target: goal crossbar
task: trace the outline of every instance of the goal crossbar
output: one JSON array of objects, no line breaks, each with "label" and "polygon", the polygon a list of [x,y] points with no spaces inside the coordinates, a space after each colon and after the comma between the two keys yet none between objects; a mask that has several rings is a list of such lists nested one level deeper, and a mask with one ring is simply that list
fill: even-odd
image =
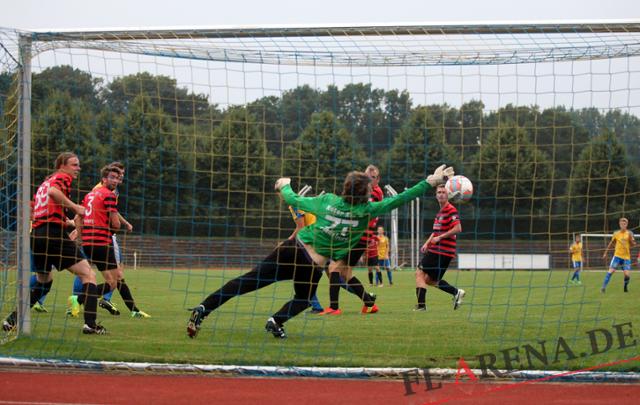
[{"label": "goal crossbar", "polygon": [[351,25],[347,26],[331,25],[326,26],[238,27],[175,29],[168,28],[152,29],[129,29],[58,31],[46,30],[36,31],[30,34],[32,40],[45,42],[74,39],[91,40],[144,40],[159,38],[187,39],[210,38],[249,38],[272,37],[325,37],[346,36],[451,35],[478,34],[546,34],[569,33],[611,33],[640,32],[640,21],[615,20],[611,21],[590,22],[586,25],[584,21],[554,23],[550,22],[539,24],[534,22],[512,23],[470,23],[391,25]]}]

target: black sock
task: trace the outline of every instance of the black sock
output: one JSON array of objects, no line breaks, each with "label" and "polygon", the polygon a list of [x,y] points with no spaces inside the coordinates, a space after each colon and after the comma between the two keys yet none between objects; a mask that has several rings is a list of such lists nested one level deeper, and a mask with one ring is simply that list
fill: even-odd
[{"label": "black sock", "polygon": [[110,285],[107,283],[101,283],[103,284],[98,284],[96,287],[97,290],[100,295],[101,296],[102,296],[112,290],[111,289]]},{"label": "black sock", "polygon": [[458,292],[458,289],[450,284],[444,280],[440,280],[437,287],[441,290],[455,296]]},{"label": "black sock", "polygon": [[371,272],[368,273],[369,284],[372,285],[373,283],[373,273]]},{"label": "black sock", "polygon": [[330,275],[330,286],[329,290],[330,294],[330,308],[335,310],[339,309],[339,294],[341,282],[340,273],[336,272],[332,272]]},{"label": "black sock", "polygon": [[135,303],[129,288],[124,279],[118,281],[117,286],[119,292],[124,302],[128,309],[132,312],[138,312],[139,310],[135,304]]},{"label": "black sock", "polygon": [[83,294],[79,297],[78,301],[82,300],[84,304],[84,318],[85,324],[91,327],[95,327],[97,314],[96,315],[97,308],[97,304],[99,295],[96,284],[84,283],[83,286]]},{"label": "black sock", "polygon": [[354,276],[348,281],[348,285],[353,294],[359,297],[363,302],[366,306],[371,307],[375,302],[375,300],[369,293],[365,291],[363,286],[359,280]]},{"label": "black sock", "polygon": [[416,289],[416,293],[418,304],[418,306],[423,307],[425,307],[426,296],[427,290],[426,288],[417,287]]},{"label": "black sock", "polygon": [[50,291],[53,281],[50,281],[45,283],[41,283],[37,280],[30,292],[30,306],[32,307],[41,297],[45,295]]},{"label": "black sock", "polygon": [[625,276],[624,279],[624,290],[626,291],[628,289],[628,285],[630,281],[630,276]]}]

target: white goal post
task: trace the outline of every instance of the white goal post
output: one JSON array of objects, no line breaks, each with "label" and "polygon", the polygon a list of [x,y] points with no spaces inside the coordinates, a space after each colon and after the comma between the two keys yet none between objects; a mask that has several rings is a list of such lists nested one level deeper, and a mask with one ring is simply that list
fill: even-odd
[{"label": "white goal post", "polygon": [[[610,258],[602,260],[602,255],[613,235],[612,233],[581,233],[579,235],[583,248],[583,260],[581,265],[581,269],[589,268],[593,269],[598,268],[607,268]],[[590,244],[589,240],[596,240]]]}]

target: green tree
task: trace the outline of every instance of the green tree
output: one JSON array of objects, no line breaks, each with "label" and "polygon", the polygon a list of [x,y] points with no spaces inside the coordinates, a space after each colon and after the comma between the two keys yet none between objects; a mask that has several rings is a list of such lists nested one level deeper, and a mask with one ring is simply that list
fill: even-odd
[{"label": "green tree", "polygon": [[368,156],[373,156],[379,149],[386,133],[385,128],[385,118],[382,103],[384,99],[384,91],[380,89],[374,89],[371,84],[355,83],[357,84],[348,84],[339,92],[338,107],[336,114],[338,119],[345,124],[347,129],[365,149]]},{"label": "green tree", "polygon": [[208,205],[213,205],[214,212],[224,222],[217,225],[223,226],[227,235],[239,236],[243,234],[258,234],[264,229],[265,213],[274,208],[275,200],[265,198],[266,194],[272,193],[275,177],[279,170],[278,160],[268,151],[261,129],[261,123],[243,107],[233,107],[227,111],[221,124],[213,130],[211,145],[202,144],[198,147],[209,147],[208,162],[199,159],[197,170],[206,174],[199,177],[199,190],[203,189],[202,179],[210,176],[210,192]]},{"label": "green tree", "polygon": [[302,132],[309,124],[313,113],[320,111],[321,107],[320,102],[320,93],[316,90],[307,85],[303,85],[283,93],[281,97],[279,109],[279,121],[283,126],[283,142],[286,143],[299,137]]},{"label": "green tree", "polygon": [[624,215],[629,216],[638,216],[637,200],[640,190],[640,172],[634,164],[630,161],[626,151],[626,147],[613,132],[605,129],[602,134],[594,138],[581,153],[574,169],[569,191],[569,212],[572,217],[580,219],[576,229],[592,230],[601,229]]},{"label": "green tree", "polygon": [[189,216],[192,212],[194,203],[193,192],[193,173],[186,156],[179,151],[177,134],[175,126],[163,111],[154,107],[149,97],[139,95],[130,103],[125,117],[122,121],[122,127],[113,131],[112,156],[125,164],[127,173],[121,192],[127,214],[136,228],[146,233],[172,235],[190,232],[191,222]]},{"label": "green tree", "polygon": [[133,75],[128,75],[114,80],[104,88],[101,97],[112,110],[117,113],[126,113],[131,103],[140,95],[146,96],[155,109],[160,110],[173,121],[191,124],[195,124],[198,119],[215,119],[219,117],[214,106],[209,104],[207,95],[190,93],[187,88],[177,86],[177,81],[167,76],[159,75],[155,76],[147,72],[143,72]]},{"label": "green tree", "polygon": [[80,189],[86,191],[92,187],[97,177],[100,166],[104,163],[102,157],[105,151],[104,145],[100,143],[96,135],[94,117],[89,107],[80,99],[72,98],[68,92],[54,90],[46,99],[39,116],[34,120],[32,127],[32,164],[34,181],[39,184],[41,180],[54,170],[54,163],[58,154],[64,151],[71,151],[77,153],[81,161],[82,173],[79,181]]},{"label": "green tree", "polygon": [[[285,141],[284,137],[285,131],[281,116],[282,114],[280,110],[281,106],[281,99],[274,96],[267,96],[259,99],[247,105],[247,111],[257,119],[259,124],[259,130],[263,135],[266,142],[268,150],[276,156],[281,156]],[[286,142],[291,141],[289,138]]]},{"label": "green tree", "polygon": [[640,119],[632,114],[617,109],[608,111],[605,115],[604,120],[607,129],[611,131],[617,135],[619,140],[625,145],[627,156],[630,160],[636,164],[640,163]]},{"label": "green tree", "polygon": [[344,86],[341,90],[331,84],[326,91],[320,94],[321,103],[323,110],[332,111],[340,122],[344,123],[346,128],[363,147],[367,155],[373,161],[379,160],[391,143],[399,130],[402,123],[410,113],[412,103],[408,92],[395,90],[386,91],[381,89],[373,88],[371,83],[352,83]]},{"label": "green tree", "polygon": [[3,214],[0,217],[0,228],[15,230],[16,224],[14,219],[17,208],[15,197],[17,189],[17,150],[18,110],[17,79],[16,75],[3,71],[0,75],[0,174],[0,210]]},{"label": "green tree", "polygon": [[313,187],[316,192],[324,191],[329,192],[341,192],[343,179],[348,172],[355,170],[364,170],[368,162],[362,148],[336,118],[332,112],[325,111],[313,114],[309,125],[304,130],[299,138],[285,148],[285,159],[284,174],[294,180],[294,187],[307,184]]},{"label": "green tree", "polygon": [[461,165],[454,149],[446,143],[444,128],[435,121],[429,107],[422,106],[415,109],[402,126],[382,165],[383,178],[392,183],[412,184],[425,177],[441,164],[447,164],[456,167]]},{"label": "green tree", "polygon": [[100,87],[102,80],[98,78],[94,78],[91,74],[67,65],[45,68],[43,71],[32,75],[32,111],[37,114],[40,109],[48,104],[47,101],[55,92],[67,93],[72,99],[82,101],[89,110],[95,110],[99,108],[100,104],[98,96]]},{"label": "green tree", "polygon": [[[14,79],[14,75],[10,72],[0,72],[0,100],[4,99],[8,96]],[[0,110],[0,115],[2,114],[2,110]]]},{"label": "green tree", "polygon": [[[511,220],[516,220],[518,216],[524,219],[529,232],[535,218],[548,218],[551,191],[553,166],[546,153],[540,150],[532,143],[526,130],[515,123],[502,122],[498,127],[490,131],[486,139],[482,142],[482,146],[474,158],[470,178],[474,179],[478,204],[480,208],[491,210],[493,214]],[[511,222],[511,233],[515,232],[515,223]]]}]

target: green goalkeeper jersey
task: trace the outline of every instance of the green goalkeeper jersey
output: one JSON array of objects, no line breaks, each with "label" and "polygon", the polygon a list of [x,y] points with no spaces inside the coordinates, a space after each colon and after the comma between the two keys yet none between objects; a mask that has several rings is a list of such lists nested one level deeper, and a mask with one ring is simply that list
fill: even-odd
[{"label": "green goalkeeper jersey", "polygon": [[315,214],[317,219],[314,224],[304,227],[297,235],[298,239],[311,246],[321,255],[334,260],[338,260],[346,258],[351,249],[357,245],[362,235],[367,228],[370,219],[390,211],[424,194],[431,186],[423,180],[411,188],[397,195],[378,202],[370,202],[362,204],[352,205],[344,201],[341,197],[330,193],[315,197],[302,197],[295,193],[289,185],[282,187],[281,193],[286,203],[294,207]]}]

